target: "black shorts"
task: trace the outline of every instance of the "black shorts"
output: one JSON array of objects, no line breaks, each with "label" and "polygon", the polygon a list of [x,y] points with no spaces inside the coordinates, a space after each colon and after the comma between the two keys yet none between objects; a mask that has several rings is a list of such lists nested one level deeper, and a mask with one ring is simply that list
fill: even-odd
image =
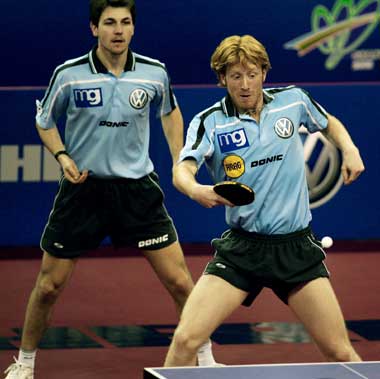
[{"label": "black shorts", "polygon": [[288,234],[278,235],[264,235],[256,233],[249,233],[239,230],[227,230],[220,239],[215,239],[211,242],[215,252],[214,259],[208,263],[204,273],[219,276],[234,286],[249,293],[243,305],[250,306],[254,300],[264,287],[270,288],[283,302],[287,304],[289,293],[295,288],[302,284],[319,277],[329,277],[329,273],[324,263],[325,255],[320,242],[314,236],[309,227],[303,230]]},{"label": "black shorts", "polygon": [[172,221],[163,203],[164,195],[159,185],[158,175],[154,172],[140,179],[117,179],[103,180],[89,177],[83,184],[73,184],[64,178],[60,181],[58,190],[51,213],[41,239],[41,246],[43,250],[54,256],[61,258],[75,258],[88,251],[97,248],[108,235],[115,247],[127,245],[148,250],[155,250],[168,246],[177,240],[177,234]]}]

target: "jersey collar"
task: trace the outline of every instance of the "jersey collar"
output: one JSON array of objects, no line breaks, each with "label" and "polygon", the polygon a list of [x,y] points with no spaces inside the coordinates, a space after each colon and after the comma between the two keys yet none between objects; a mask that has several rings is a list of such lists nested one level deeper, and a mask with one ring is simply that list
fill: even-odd
[{"label": "jersey collar", "polygon": [[[96,44],[88,54],[90,67],[93,74],[105,73],[109,73],[107,69],[99,59],[96,53],[97,46]],[[128,50],[127,57],[127,61],[125,67],[124,66],[124,71],[134,71],[136,62],[135,61],[135,57],[133,53],[129,48]]]},{"label": "jersey collar", "polygon": [[[239,114],[229,94],[228,94],[222,99],[221,104],[223,111],[227,117],[239,117],[238,114]],[[264,88],[263,92],[264,102],[265,105],[271,102],[274,98],[273,94],[269,94]]]},{"label": "jersey collar", "polygon": [[228,94],[222,99],[221,103],[223,111],[227,117],[238,117],[238,112],[229,94]]}]

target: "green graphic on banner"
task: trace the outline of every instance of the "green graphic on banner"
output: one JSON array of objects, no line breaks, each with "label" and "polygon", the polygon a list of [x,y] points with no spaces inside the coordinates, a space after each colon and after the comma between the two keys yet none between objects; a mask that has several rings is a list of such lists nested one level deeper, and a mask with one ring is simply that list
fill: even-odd
[{"label": "green graphic on banner", "polygon": [[[333,70],[340,62],[344,57],[354,51],[365,42],[374,31],[380,22],[380,0],[364,0],[358,1],[356,5],[354,0],[337,0],[331,11],[323,5],[319,5],[314,8],[311,17],[311,25],[312,31],[306,34],[300,36],[284,44],[285,49],[293,49],[297,51],[298,56],[302,57],[317,48],[324,54],[328,56],[325,63],[326,69]],[[352,40],[352,32],[360,27],[361,29],[358,36]],[[370,7],[372,9],[376,7],[375,11],[367,12]]]}]

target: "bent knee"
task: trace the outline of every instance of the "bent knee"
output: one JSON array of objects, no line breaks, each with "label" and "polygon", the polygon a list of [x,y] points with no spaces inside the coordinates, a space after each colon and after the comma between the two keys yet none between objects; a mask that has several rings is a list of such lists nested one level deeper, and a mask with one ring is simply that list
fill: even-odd
[{"label": "bent knee", "polygon": [[188,351],[189,352],[195,353],[204,342],[204,339],[182,328],[177,328],[177,329],[173,337],[173,342],[179,349]]},{"label": "bent knee", "polygon": [[190,276],[187,272],[181,272],[181,274],[173,275],[169,277],[163,279],[166,287],[167,287],[171,290],[170,291],[179,295],[188,296],[193,288],[193,284],[192,280]]},{"label": "bent knee", "polygon": [[44,278],[39,279],[36,284],[35,289],[38,300],[43,303],[47,303],[54,302],[63,288],[63,282],[62,284],[54,283],[51,279],[47,277],[42,277]]}]

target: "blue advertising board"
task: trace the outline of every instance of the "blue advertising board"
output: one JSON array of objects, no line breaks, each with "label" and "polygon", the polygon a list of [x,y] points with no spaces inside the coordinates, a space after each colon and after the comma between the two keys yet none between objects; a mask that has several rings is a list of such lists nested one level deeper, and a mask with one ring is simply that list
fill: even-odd
[{"label": "blue advertising board", "polygon": [[[229,35],[252,34],[266,46],[273,66],[268,78],[272,83],[357,82],[380,81],[380,0],[269,0],[263,1],[241,0],[232,2],[221,0],[164,1],[136,0],[137,14],[136,29],[131,46],[136,52],[156,58],[166,63],[174,84],[215,84],[215,77],[209,67],[210,56],[219,42]],[[2,34],[2,49],[5,55],[0,72],[0,86],[15,86],[46,85],[55,67],[68,59],[82,55],[88,51],[95,42],[91,35],[89,27],[88,1],[66,0],[35,0],[31,2],[6,1],[2,5],[2,17],[0,23]]]},{"label": "blue advertising board", "polygon": [[[314,85],[304,86],[328,111],[342,120],[349,130],[355,142],[360,149],[367,169],[356,183],[343,187],[336,172],[339,168],[339,157],[334,150],[329,150],[323,140],[307,140],[316,136],[305,136],[305,162],[312,185],[310,187],[313,211],[313,226],[319,236],[330,235],[337,239],[380,239],[380,204],[377,193],[380,182],[380,150],[378,146],[378,121],[380,117],[379,95],[380,84]],[[0,246],[19,246],[38,245],[40,236],[50,211],[57,187],[57,179],[61,173],[54,159],[42,146],[34,126],[35,100],[43,97],[43,90],[38,88],[15,88],[13,89],[0,89],[0,110],[2,117],[0,134]],[[161,128],[157,120],[153,120],[151,131],[151,155],[165,191],[167,208],[174,218],[182,242],[207,242],[212,238],[221,234],[226,228],[223,208],[205,209],[175,190],[171,182],[171,160]],[[183,112],[186,125],[196,113],[212,104],[224,95],[224,90],[215,86],[176,86],[175,91]],[[210,183],[207,173],[203,169],[198,179],[203,183]]]}]

